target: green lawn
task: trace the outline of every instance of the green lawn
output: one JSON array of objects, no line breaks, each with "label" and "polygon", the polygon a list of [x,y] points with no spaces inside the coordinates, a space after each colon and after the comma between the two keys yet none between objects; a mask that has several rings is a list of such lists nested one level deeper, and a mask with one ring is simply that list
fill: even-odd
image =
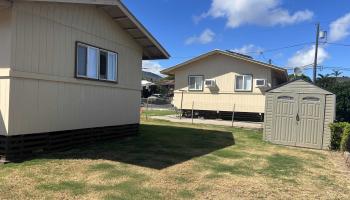
[{"label": "green lawn", "polygon": [[340,155],[335,153],[274,145],[262,141],[262,133],[258,131],[206,125],[199,125],[181,124],[155,120],[142,121],[140,134],[137,136],[55,154],[45,155],[36,159],[17,164],[9,164],[0,166],[0,199],[238,199],[255,199],[259,198],[278,199],[350,199],[350,176]]},{"label": "green lawn", "polygon": [[177,113],[173,110],[145,110],[143,111],[142,112],[142,116],[140,117],[146,117],[146,115],[149,116],[158,116],[173,115]]}]

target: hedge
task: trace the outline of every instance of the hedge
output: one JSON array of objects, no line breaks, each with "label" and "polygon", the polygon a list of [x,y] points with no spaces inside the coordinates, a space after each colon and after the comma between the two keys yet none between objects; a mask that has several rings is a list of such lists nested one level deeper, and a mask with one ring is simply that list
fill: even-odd
[{"label": "hedge", "polygon": [[349,123],[346,127],[345,125],[344,131],[342,135],[340,146],[341,150],[344,151],[350,151],[350,125]]},{"label": "hedge", "polygon": [[331,137],[330,148],[331,150],[335,150],[350,151],[350,123],[344,122],[336,122],[338,123],[333,123],[330,125],[331,133]]}]

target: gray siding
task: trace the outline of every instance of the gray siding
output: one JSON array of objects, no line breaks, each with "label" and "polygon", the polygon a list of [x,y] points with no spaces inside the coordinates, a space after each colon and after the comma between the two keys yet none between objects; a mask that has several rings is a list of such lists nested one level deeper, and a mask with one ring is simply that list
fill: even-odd
[{"label": "gray siding", "polygon": [[264,139],[269,141],[271,138],[271,133],[272,117],[273,101],[274,95],[269,93],[266,96],[266,104],[265,108],[264,123]]},{"label": "gray siding", "polygon": [[301,80],[297,80],[297,81],[292,82],[277,88],[268,91],[273,93],[276,92],[278,93],[283,92],[287,92],[302,93],[306,93],[325,94],[333,94],[316,86],[307,82]]},{"label": "gray siding", "polygon": [[329,126],[334,121],[335,117],[335,104],[336,98],[335,100],[335,95],[326,95],[325,110],[324,129],[323,145],[323,149],[328,149],[330,144],[331,134],[331,132]]}]

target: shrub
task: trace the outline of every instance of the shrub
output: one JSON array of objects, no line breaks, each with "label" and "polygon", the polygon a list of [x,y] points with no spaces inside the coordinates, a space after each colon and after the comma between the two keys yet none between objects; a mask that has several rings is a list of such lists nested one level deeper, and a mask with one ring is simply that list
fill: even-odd
[{"label": "shrub", "polygon": [[340,146],[342,151],[350,151],[350,124],[347,124],[344,129],[341,139],[341,141]]},{"label": "shrub", "polygon": [[342,139],[342,137],[345,127],[349,125],[349,123],[343,122],[338,122],[336,123],[332,123],[330,126],[331,132],[331,136],[330,149],[333,150],[340,150],[340,146]]}]

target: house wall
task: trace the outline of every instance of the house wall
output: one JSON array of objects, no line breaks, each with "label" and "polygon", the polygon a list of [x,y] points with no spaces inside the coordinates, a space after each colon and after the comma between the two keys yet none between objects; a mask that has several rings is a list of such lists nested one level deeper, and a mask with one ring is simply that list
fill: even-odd
[{"label": "house wall", "polygon": [[12,13],[10,8],[0,7],[0,135],[6,134],[8,129],[9,107],[9,92],[10,84],[9,73],[9,69],[11,61],[11,38],[12,16],[11,18]]},{"label": "house wall", "polygon": [[0,55],[0,68],[9,68],[11,60],[11,9],[9,8],[2,8],[0,7]]},{"label": "house wall", "polygon": [[[269,86],[273,87],[271,75],[271,69],[259,65],[236,59],[220,54],[216,54],[187,65],[186,67],[180,68],[175,71],[175,84],[174,105],[179,108],[181,108],[181,98],[182,100],[182,109],[191,109],[194,101],[194,109],[198,110],[233,111],[233,107],[235,104],[235,111],[240,112],[248,112],[263,113],[265,108],[265,103],[264,90],[256,87],[254,81],[253,82],[253,88],[251,92],[239,92],[235,91],[235,75],[250,74],[253,76],[253,80],[257,79],[266,79]],[[217,88],[211,89],[204,87],[204,91],[188,91],[188,75],[203,75],[205,79],[215,79],[216,81]],[[182,99],[182,90],[184,90]]]},{"label": "house wall", "polygon": [[[15,20],[13,28],[11,70],[9,121],[8,135],[13,135],[56,131],[139,123],[140,88],[142,56],[142,48],[103,11],[92,5],[49,3],[38,2],[34,3],[19,2],[15,1],[12,16]],[[75,41],[79,41],[114,51],[118,53],[118,84],[79,79],[75,79]]]}]

